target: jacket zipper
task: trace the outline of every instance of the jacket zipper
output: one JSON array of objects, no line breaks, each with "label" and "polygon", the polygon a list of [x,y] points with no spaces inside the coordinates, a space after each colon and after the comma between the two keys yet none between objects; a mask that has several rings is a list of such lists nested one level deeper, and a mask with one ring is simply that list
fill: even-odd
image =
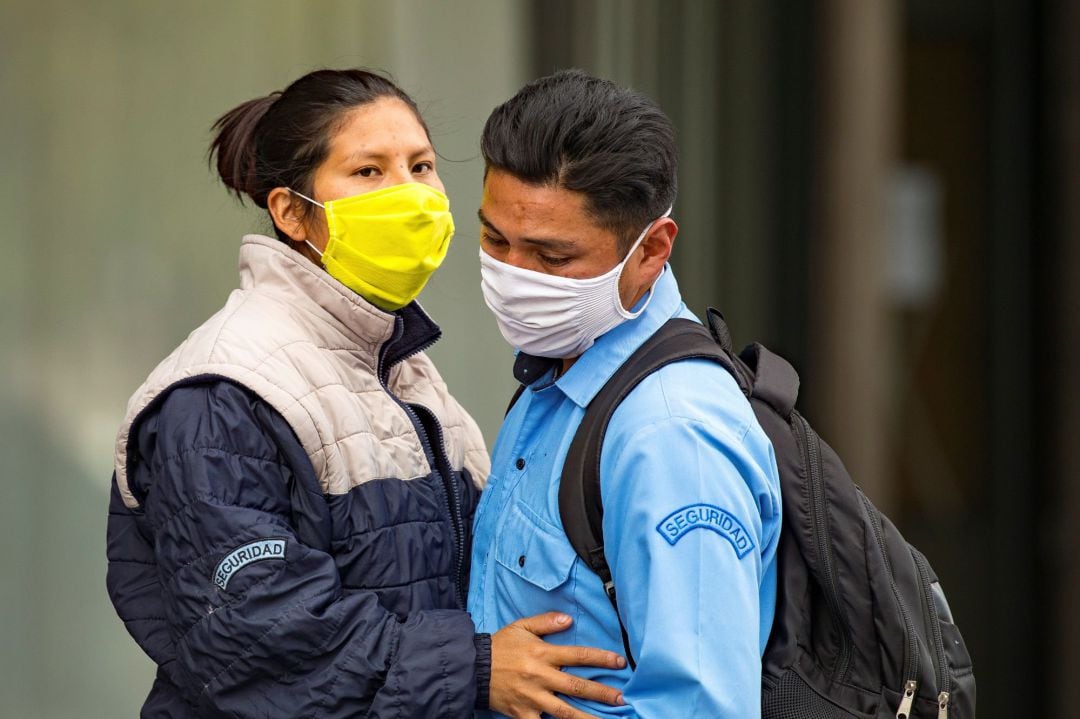
[{"label": "jacket zipper", "polygon": [[455,582],[457,590],[457,597],[463,610],[467,605],[466,589],[464,585],[465,543],[465,525],[462,508],[462,502],[457,484],[454,480],[453,470],[446,458],[446,453],[443,428],[433,412],[425,408],[432,418],[437,434],[437,444],[446,467],[439,472],[444,476],[444,486],[456,536],[455,567]]},{"label": "jacket zipper", "polygon": [[[421,420],[411,405],[397,397],[388,386],[388,368],[384,366],[385,352],[388,342],[379,353],[377,373],[380,384],[389,397],[405,411],[419,437],[431,470],[440,476],[446,498],[446,508],[451,519],[455,540],[455,596],[463,610],[466,606],[466,591],[463,585],[464,551],[464,521],[457,490],[454,484],[453,473],[444,471],[439,462],[439,457],[445,458],[445,447],[442,427],[435,414],[426,408],[423,409],[430,414],[438,434],[438,447],[441,453],[437,456]],[[437,341],[433,339],[419,346],[397,360],[396,365],[430,348]],[[395,317],[395,339],[402,330],[403,320],[399,317]],[[449,470],[449,461],[445,462]]]},{"label": "jacket zipper", "polygon": [[908,719],[917,689],[917,673],[918,667],[917,640],[913,623],[898,590],[884,539],[884,533],[876,510],[868,498],[859,489],[859,495],[867,514],[885,565],[890,588],[899,608],[905,631],[903,668],[902,673],[904,685],[901,691],[903,695],[896,713],[896,719]]},{"label": "jacket zipper", "polygon": [[939,709],[939,719],[947,719],[951,686],[937,608],[932,591],[928,563],[923,555],[915,548],[911,547],[911,553],[919,573],[924,597],[928,610],[934,650],[932,654],[935,664],[935,671],[939,693],[938,699]]},{"label": "jacket zipper", "polygon": [[828,539],[827,512],[827,502],[820,464],[820,449],[806,420],[798,412],[792,411],[792,417],[796,419],[795,426],[797,436],[801,441],[805,464],[808,468],[810,477],[811,515],[815,542],[818,554],[821,560],[827,583],[825,595],[833,614],[840,624],[841,646],[841,654],[831,681],[843,681],[846,677],[849,665],[852,648],[846,616],[838,596],[837,578],[831,549]]}]

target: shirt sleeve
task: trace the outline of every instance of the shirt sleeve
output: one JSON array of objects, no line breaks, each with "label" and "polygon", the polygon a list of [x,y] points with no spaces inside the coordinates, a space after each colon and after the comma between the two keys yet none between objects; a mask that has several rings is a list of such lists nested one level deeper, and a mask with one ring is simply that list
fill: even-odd
[{"label": "shirt sleeve", "polygon": [[[428,716],[471,717],[478,696],[477,680],[489,661],[488,648],[465,611],[442,610],[416,611],[402,618],[385,610],[371,591],[344,592],[331,550],[331,521],[309,461],[285,420],[258,398],[228,381],[175,388],[137,429],[138,455],[133,487],[145,499],[136,513],[113,501],[109,528],[110,594],[130,630],[140,622],[157,622],[152,654],[177,690],[201,715],[239,717],[292,716],[349,717]],[[142,538],[145,547],[132,549],[132,541]]]},{"label": "shirt sleeve", "polygon": [[764,546],[773,553],[778,533],[777,499],[769,493],[769,471],[776,475],[771,450],[757,456],[742,443],[744,430],[682,417],[668,417],[626,433],[609,433],[602,457],[605,551],[613,574],[619,605],[637,667],[624,688],[624,697],[636,716],[650,719],[677,716],[751,719],[760,716],[761,650],[761,602]]}]

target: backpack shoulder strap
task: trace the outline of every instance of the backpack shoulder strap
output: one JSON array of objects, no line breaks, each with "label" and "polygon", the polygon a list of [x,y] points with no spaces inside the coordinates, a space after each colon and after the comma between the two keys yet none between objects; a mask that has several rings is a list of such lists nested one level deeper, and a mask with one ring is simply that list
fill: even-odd
[{"label": "backpack shoulder strap", "polygon": [[[691,320],[677,318],[668,321],[624,362],[589,404],[569,449],[563,468],[559,494],[560,513],[566,535],[577,553],[602,580],[609,598],[617,610],[614,585],[604,552],[602,527],[603,509],[600,487],[600,456],[606,430],[615,411],[624,398],[644,379],[657,370],[676,361],[694,358],[710,359],[719,363],[738,379],[740,375],[731,356],[705,327]],[[627,638],[623,629],[628,661],[633,665]]]}]

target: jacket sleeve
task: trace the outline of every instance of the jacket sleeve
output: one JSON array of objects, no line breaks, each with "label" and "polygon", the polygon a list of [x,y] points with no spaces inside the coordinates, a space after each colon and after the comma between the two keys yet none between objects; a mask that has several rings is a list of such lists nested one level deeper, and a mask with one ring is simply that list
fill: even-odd
[{"label": "jacket sleeve", "polygon": [[[403,618],[384,610],[373,592],[343,592],[332,552],[331,519],[309,461],[285,420],[262,401],[236,385],[221,381],[172,389],[159,407],[136,428],[138,449],[132,489],[142,498],[140,532],[125,531],[126,541],[141,535],[152,549],[153,575],[135,581],[121,570],[124,540],[112,534],[130,525],[115,514],[110,519],[110,592],[123,617],[126,588],[156,588],[163,621],[173,642],[169,652],[155,646],[155,658],[186,700],[205,715],[236,717],[303,716],[338,717],[469,717],[485,687],[489,647],[464,611],[442,610],[416,611]],[[146,550],[131,550],[146,568]]]},{"label": "jacket sleeve", "polygon": [[613,574],[622,617],[637,666],[624,688],[624,697],[636,717],[708,716],[723,719],[759,717],[762,629],[772,618],[762,618],[763,555],[771,557],[778,534],[779,515],[771,517],[773,498],[755,496],[755,487],[767,488],[771,449],[761,458],[746,449],[739,437],[694,419],[671,417],[606,440],[601,476],[610,479],[603,484],[605,551]]}]

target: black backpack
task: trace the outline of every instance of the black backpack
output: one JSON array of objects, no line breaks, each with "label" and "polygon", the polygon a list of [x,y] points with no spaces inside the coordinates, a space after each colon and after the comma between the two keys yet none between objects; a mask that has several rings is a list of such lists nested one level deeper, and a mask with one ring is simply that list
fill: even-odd
[{"label": "black backpack", "polygon": [[[571,445],[563,469],[559,498],[561,518],[567,535],[576,552],[601,579],[618,614],[614,585],[604,554],[599,469],[604,433],[616,407],[642,379],[666,364],[688,358],[713,359],[734,376],[774,447],[781,483],[783,525],[778,551],[778,594],[774,624],[763,659],[762,719],[938,718],[969,719],[975,717],[975,684],[971,659],[953,619],[940,584],[925,557],[909,543],[852,480],[836,454],[794,408],[800,379],[787,361],[755,343],[735,356],[727,327],[718,311],[708,310],[709,329],[688,319],[671,319],[621,366],[589,405]],[[634,666],[624,626],[623,637],[628,662]]]}]

